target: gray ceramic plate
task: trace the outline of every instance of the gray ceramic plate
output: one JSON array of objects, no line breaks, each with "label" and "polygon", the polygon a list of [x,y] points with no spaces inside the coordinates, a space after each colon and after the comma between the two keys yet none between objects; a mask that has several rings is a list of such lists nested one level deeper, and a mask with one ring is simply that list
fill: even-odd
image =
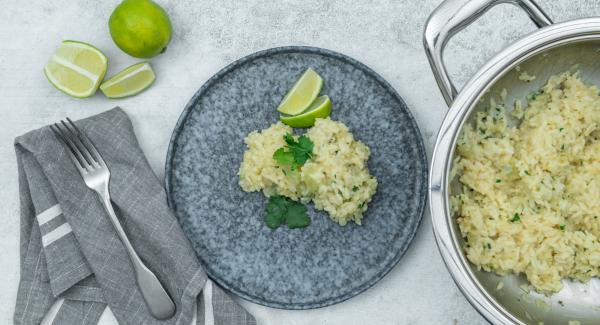
[{"label": "gray ceramic plate", "polygon": [[[427,163],[423,144],[417,126],[406,105],[389,84],[366,66],[348,57],[328,50],[306,47],[282,47],[255,53],[228,66],[207,81],[189,102],[176,125],[169,148],[166,165],[166,183],[169,202],[209,276],[223,287],[247,300],[273,307],[291,309],[315,308],[338,303],[362,292],[382,278],[400,259],[408,247],[422,218],[426,199]],[[323,77],[325,84],[322,93],[329,95],[333,103],[332,118],[346,124],[355,136],[372,148],[368,167],[380,184],[360,227],[352,224],[342,227],[331,221],[325,212],[318,212],[308,205],[312,223],[308,228],[291,230],[284,226],[272,231],[262,222],[267,199],[260,193],[244,193],[239,186],[237,172],[245,149],[244,138],[251,131],[265,128],[279,119],[275,109],[286,92],[307,67],[312,67]]]}]

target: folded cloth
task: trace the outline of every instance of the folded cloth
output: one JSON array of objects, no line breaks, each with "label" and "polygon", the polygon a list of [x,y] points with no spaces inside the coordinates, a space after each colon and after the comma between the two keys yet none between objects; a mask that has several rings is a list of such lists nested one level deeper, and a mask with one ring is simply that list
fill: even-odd
[{"label": "folded cloth", "polygon": [[117,236],[95,192],[87,188],[64,148],[47,126],[16,138],[15,143],[18,164],[21,212],[21,275],[13,324],[39,324],[55,301],[62,302],[51,323],[57,325],[80,324],[97,324],[107,304],[120,324],[212,324],[221,325],[256,324],[254,318],[242,308],[206,276],[189,242],[166,203],[166,195],[160,182],[153,173],[136,139],[130,119],[119,107],[75,123],[89,136],[102,155],[112,174],[109,187],[114,207],[129,238],[139,255],[160,280],[175,302],[178,311],[170,320],[158,321],[151,316],[137,286],[132,266],[124,246]]}]

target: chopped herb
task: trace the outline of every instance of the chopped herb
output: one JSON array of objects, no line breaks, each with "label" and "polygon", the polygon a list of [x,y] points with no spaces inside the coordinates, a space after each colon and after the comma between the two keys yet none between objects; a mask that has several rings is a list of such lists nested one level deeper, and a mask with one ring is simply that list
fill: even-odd
[{"label": "chopped herb", "polygon": [[558,303],[562,306],[564,307],[564,304],[562,300],[559,300]]},{"label": "chopped herb", "polygon": [[359,187],[357,186],[353,186],[352,191],[354,192],[358,191]]},{"label": "chopped herb", "polygon": [[294,157],[292,153],[288,151],[287,150],[286,152],[284,148],[280,148],[275,151],[273,155],[273,159],[277,161],[280,165],[293,165],[295,161],[294,162]]},{"label": "chopped herb", "polygon": [[543,91],[538,91],[530,93],[530,96],[531,100],[536,100],[539,95],[543,93]]},{"label": "chopped herb", "polygon": [[559,226],[560,230],[564,230],[565,229],[565,225],[564,224]]},{"label": "chopped herb", "polygon": [[274,152],[273,157],[274,160],[281,165],[289,165],[291,170],[297,170],[301,166],[303,166],[308,159],[312,158],[312,152],[314,144],[309,138],[304,135],[300,135],[297,142],[290,133],[283,136],[287,146],[278,149]]},{"label": "chopped herb", "polygon": [[274,229],[278,228],[284,221],[284,216],[287,210],[287,206],[285,198],[280,196],[274,196],[270,198],[267,204],[266,209],[265,222],[269,228]]},{"label": "chopped herb", "polygon": [[312,158],[312,151],[314,147],[314,143],[305,135],[301,135],[296,142],[293,137],[289,134],[285,134],[284,138],[290,150],[293,154],[295,159],[298,164],[303,165],[310,158]]},{"label": "chopped herb", "polygon": [[307,210],[305,206],[301,203],[295,202],[294,204],[288,207],[286,221],[287,225],[290,229],[301,228],[308,226],[311,222],[310,218],[307,214]]},{"label": "chopped herb", "polygon": [[365,202],[363,202],[359,204],[358,207],[359,208],[363,209],[362,208],[364,207],[365,203]]},{"label": "chopped herb", "polygon": [[517,213],[516,212],[511,220],[510,218],[510,222],[515,222],[520,221],[520,215]]},{"label": "chopped herb", "polygon": [[561,132],[565,129],[562,127],[560,129],[559,127],[559,132]]},{"label": "chopped herb", "polygon": [[591,271],[593,270],[589,269],[585,272],[588,273],[593,272]]},{"label": "chopped herb", "polygon": [[294,154],[294,157],[297,162],[302,165],[310,158],[312,158],[312,151],[314,147],[314,143],[305,135],[301,135],[296,143],[291,135],[287,134],[285,138],[286,142]]},{"label": "chopped herb", "polygon": [[565,146],[564,144],[565,143],[561,144],[561,150],[564,150]]},{"label": "chopped herb", "polygon": [[500,179],[496,179],[496,183],[501,183],[502,180]]},{"label": "chopped herb", "polygon": [[526,169],[524,172],[526,175],[530,175],[528,171]]},{"label": "chopped herb", "polygon": [[487,248],[490,249],[491,249],[491,244],[489,243],[487,243]]},{"label": "chopped herb", "polygon": [[307,214],[307,208],[301,203],[294,201],[289,198],[282,196],[273,196],[270,197],[266,207],[265,223],[270,229],[275,229],[282,225],[287,224],[290,229],[306,227],[311,223],[311,219]]}]

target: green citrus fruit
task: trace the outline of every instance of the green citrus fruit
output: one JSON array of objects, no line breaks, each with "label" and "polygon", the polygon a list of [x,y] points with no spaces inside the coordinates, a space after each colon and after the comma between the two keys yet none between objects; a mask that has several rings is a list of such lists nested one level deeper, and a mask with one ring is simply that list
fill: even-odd
[{"label": "green citrus fruit", "polygon": [[109,21],[109,29],[112,38],[119,48],[131,56],[141,58],[149,58],[164,52],[170,40],[172,30],[171,23],[167,14],[159,5],[150,0],[123,0],[115,9],[111,15]]},{"label": "green citrus fruit", "polygon": [[315,118],[325,118],[329,116],[331,112],[331,102],[328,96],[324,95],[317,98],[315,100],[305,112],[299,115],[291,116],[280,116],[280,120],[284,123],[292,127],[297,128],[305,128],[312,127],[315,123]]},{"label": "green citrus fruit", "polygon": [[323,80],[313,69],[308,68],[296,82],[292,88],[285,96],[277,109],[281,113],[289,115],[297,115],[307,110],[310,105],[318,96],[323,86]]},{"label": "green citrus fruit", "polygon": [[155,80],[155,75],[149,63],[147,62],[141,62],[126,68],[115,75],[108,80],[102,83],[100,86],[101,91],[109,98],[121,98],[135,95],[147,89]]},{"label": "green citrus fruit", "polygon": [[89,44],[76,41],[67,40],[62,42],[60,46],[45,66],[44,71],[47,78],[56,88],[73,97],[83,98],[92,96],[96,91],[106,72],[108,63],[108,59],[100,50]]}]

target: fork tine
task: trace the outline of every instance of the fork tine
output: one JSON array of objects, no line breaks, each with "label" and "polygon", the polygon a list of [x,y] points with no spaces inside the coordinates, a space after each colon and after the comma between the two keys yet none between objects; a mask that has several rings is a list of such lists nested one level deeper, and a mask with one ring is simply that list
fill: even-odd
[{"label": "fork tine", "polygon": [[84,163],[80,159],[80,157],[76,154],[76,150],[68,140],[63,133],[56,123],[54,125],[50,125],[50,128],[58,138],[65,146],[67,150],[66,151],[69,156],[77,168],[81,173],[87,173],[88,171]]},{"label": "fork tine", "polygon": [[99,167],[99,163],[94,159],[86,145],[82,142],[80,137],[75,130],[74,130],[63,120],[61,120],[61,123],[64,127],[69,135],[70,140],[71,140],[83,155],[87,162],[91,168]]},{"label": "fork tine", "polygon": [[73,140],[69,131],[65,130],[64,126],[62,126],[58,123],[54,123],[54,127],[59,133],[62,137],[63,140],[67,145],[71,151],[76,157],[83,168],[88,169],[91,167],[89,161],[85,157]]},{"label": "fork tine", "polygon": [[93,143],[85,133],[79,130],[79,129],[70,118],[66,117],[67,120],[83,142],[83,143],[87,145],[87,147],[92,154],[95,160],[101,164],[99,165],[106,165],[102,157],[98,151]]}]

